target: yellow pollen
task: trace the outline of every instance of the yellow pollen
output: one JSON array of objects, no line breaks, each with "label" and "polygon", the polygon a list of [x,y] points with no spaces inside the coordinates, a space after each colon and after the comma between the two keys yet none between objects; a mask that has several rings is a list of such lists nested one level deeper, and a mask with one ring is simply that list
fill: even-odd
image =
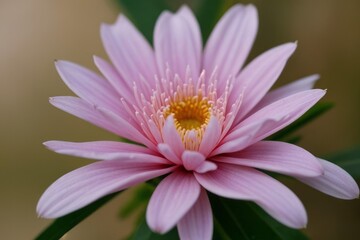
[{"label": "yellow pollen", "polygon": [[207,99],[202,98],[198,96],[192,96],[194,97],[189,97],[176,102],[172,102],[169,106],[165,111],[165,117],[170,116],[168,115],[173,114],[174,118],[174,122],[178,131],[187,130],[198,130],[203,127],[207,125],[210,118],[210,108],[211,106]]}]

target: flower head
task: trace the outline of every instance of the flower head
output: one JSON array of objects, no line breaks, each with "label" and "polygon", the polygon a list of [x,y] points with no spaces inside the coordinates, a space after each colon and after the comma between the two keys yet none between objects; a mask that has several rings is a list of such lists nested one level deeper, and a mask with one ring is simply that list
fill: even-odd
[{"label": "flower head", "polygon": [[287,187],[260,170],[268,170],[291,176],[321,191],[338,198],[349,199],[357,197],[360,191],[354,180],[344,171],[333,164],[315,157],[304,149],[288,143],[263,140],[268,136],[290,124],[308,110],[325,94],[325,90],[311,89],[319,76],[313,75],[272,91],[268,92],[281,73],[287,61],[296,48],[296,43],[287,43],[266,51],[243,67],[256,35],[258,22],[257,12],[254,6],[235,5],[219,20],[203,50],[199,26],[192,12],[185,6],[175,13],[163,12],[157,20],[154,33],[154,50],[124,15],[120,15],[114,25],[101,25],[101,36],[112,65],[96,56],[95,63],[103,77],[71,62],[57,61],[55,66],[63,80],[78,97],[54,97],[49,100],[54,106],[127,139],[136,142],[141,145],[110,141],[78,142],[51,141],[44,143],[47,147],[59,153],[100,160],[66,174],[49,187],[39,201],[38,212],[40,216],[48,218],[59,217],[78,209],[106,195],[163,175],[167,175],[156,188],[147,207],[147,223],[153,231],[164,233],[177,225],[181,239],[211,239],[213,226],[212,215],[207,191],[223,197],[253,201],[281,223],[294,228],[303,228],[307,222],[306,212],[301,202]]}]

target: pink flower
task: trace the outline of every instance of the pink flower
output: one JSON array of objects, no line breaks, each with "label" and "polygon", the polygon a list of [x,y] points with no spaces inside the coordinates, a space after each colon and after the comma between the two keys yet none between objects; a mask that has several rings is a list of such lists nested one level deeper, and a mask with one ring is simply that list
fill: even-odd
[{"label": "pink flower", "polygon": [[50,99],[51,104],[67,112],[127,139],[137,142],[142,146],[120,142],[104,141],[77,143],[73,142],[51,141],[44,143],[48,148],[58,153],[100,160],[66,174],[50,186],[40,199],[37,209],[40,216],[47,218],[56,218],[77,210],[106,195],[163,175],[167,175],[156,188],[147,207],[147,223],[154,232],[165,233],[176,225],[181,239],[211,239],[213,228],[212,212],[206,190],[222,197],[253,201],[281,223],[293,228],[302,228],[308,223],[305,208],[295,194],[282,184],[260,170],[267,170],[291,176],[321,191],[337,198],[348,199],[356,198],[359,193],[358,185],[345,171],[331,163],[317,158],[305,150],[289,143],[263,140],[293,122],[309,109],[325,94],[325,90],[311,89],[319,76],[311,76],[267,93],[281,73],[287,61],[296,48],[296,43],[287,43],[271,49],[259,56],[243,67],[257,32],[258,20],[256,8],[251,5],[234,5],[218,22],[203,50],[199,26],[193,14],[188,7],[183,7],[174,14],[166,11],[161,14],[156,24],[154,34],[154,50],[124,15],[120,15],[114,25],[101,25],[101,35],[104,45],[113,65],[96,56],[94,60],[103,77],[73,63],[62,61],[56,61],[56,67],[63,80],[78,97],[55,97]]}]

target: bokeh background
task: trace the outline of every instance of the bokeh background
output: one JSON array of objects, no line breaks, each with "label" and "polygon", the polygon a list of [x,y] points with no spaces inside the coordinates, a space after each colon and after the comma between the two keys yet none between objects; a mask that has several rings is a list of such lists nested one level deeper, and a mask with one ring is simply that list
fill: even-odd
[{"label": "bokeh background", "polygon": [[[41,0],[0,0],[0,134],[0,184],[1,188],[0,207],[0,239],[31,239],[52,221],[37,218],[35,210],[37,201],[46,187],[63,174],[87,163],[88,161],[71,157],[58,155],[45,149],[41,143],[53,139],[76,141],[116,139],[115,136],[54,108],[48,102],[48,98],[52,96],[72,94],[61,81],[55,70],[53,63],[54,59],[68,59],[93,69],[92,54],[106,57],[99,36],[99,26],[101,22],[112,23],[121,9],[113,0],[100,1],[78,0],[49,1]],[[320,73],[322,77],[316,87],[329,89],[324,100],[336,103],[335,108],[300,131],[304,139],[298,144],[321,157],[360,144],[360,13],[360,0],[322,0],[280,1],[255,0],[242,2],[253,2],[259,10],[260,24],[259,32],[251,57],[269,48],[285,42],[298,40],[298,48],[280,79],[279,85],[313,73]],[[286,183],[299,195],[308,210],[309,218],[308,228],[305,230],[312,239],[357,239],[360,223],[360,200],[348,201],[338,200],[315,191],[299,183],[290,180]],[[117,219],[118,207],[124,202],[130,192],[113,200],[66,235],[65,239],[120,239],[129,234],[133,226],[133,218],[122,220]],[[190,1],[195,7],[197,2],[205,0]]]}]

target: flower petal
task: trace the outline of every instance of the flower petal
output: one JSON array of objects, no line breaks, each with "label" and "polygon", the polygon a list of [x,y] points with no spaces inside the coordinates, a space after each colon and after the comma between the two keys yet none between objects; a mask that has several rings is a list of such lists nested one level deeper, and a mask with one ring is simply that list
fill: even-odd
[{"label": "flower petal", "polygon": [[178,156],[177,156],[169,145],[164,143],[161,143],[157,146],[159,151],[165,158],[178,165],[181,165],[182,163],[182,162]]},{"label": "flower petal", "polygon": [[149,148],[154,150],[157,148],[156,147],[153,142],[150,141],[141,130],[139,130],[136,126],[132,125],[130,121],[122,118],[116,114],[106,109],[101,108],[97,108],[104,118],[111,122],[113,126],[115,129],[115,133],[119,135],[120,136],[133,141],[139,143],[143,144]]},{"label": "flower petal", "polygon": [[185,150],[182,155],[182,161],[185,168],[186,169],[190,171],[194,170],[198,167],[203,163],[204,163],[205,159],[204,155],[201,154],[201,153],[194,151]]},{"label": "flower petal", "polygon": [[199,26],[193,14],[189,8],[183,5],[175,15],[167,11],[163,12],[158,19],[155,26],[154,35],[154,45],[156,58],[160,73],[164,76],[168,65],[174,74],[178,74],[183,81],[187,80],[186,75],[187,67],[189,66],[191,71],[193,80],[197,80],[200,72],[201,56],[202,44]]},{"label": "flower petal", "polygon": [[244,138],[244,130],[247,134],[252,132],[251,137],[248,142],[238,147],[234,146],[231,150],[233,152],[239,151],[252,144],[261,140],[285,127],[297,119],[316,103],[327,92],[319,89],[315,89],[313,90],[309,90],[294,94],[279,100],[265,107],[248,117],[240,123],[226,136],[222,142],[222,144],[231,144],[231,141],[237,141],[238,138]]},{"label": "flower petal", "polygon": [[50,141],[43,143],[46,147],[58,153],[63,154],[86,158],[98,160],[122,160],[123,162],[128,161],[137,161],[147,163],[149,158],[153,163],[166,164],[171,164],[168,160],[158,156],[156,156],[157,153],[144,147],[136,145],[119,142],[107,141],[81,142]]},{"label": "flower petal", "polygon": [[107,159],[107,154],[111,154],[123,152],[133,152],[149,154],[155,153],[154,152],[144,147],[133,144],[123,143],[124,142],[106,141],[80,142],[55,141],[53,141],[48,141],[44,143],[46,147],[58,153],[88,158],[97,159]]},{"label": "flower petal", "polygon": [[312,177],[321,175],[323,172],[323,168],[317,158],[307,151],[294,145],[288,143],[271,141],[261,141],[250,146],[242,151],[213,158],[215,160],[219,162],[228,163],[244,166],[258,168],[272,171],[292,176],[297,176]]},{"label": "flower petal", "polygon": [[[156,69],[154,53],[150,45],[142,35],[124,15],[120,15],[115,24],[111,25],[103,24],[101,27],[101,36],[106,51],[116,68],[125,81],[131,82],[141,82],[141,85],[149,84],[150,86],[154,86],[155,82],[154,76],[157,72]],[[145,82],[139,77],[142,76],[147,80]]]},{"label": "flower petal", "polygon": [[319,159],[324,169],[324,174],[320,176],[311,178],[299,177],[297,179],[303,182],[320,191],[337,198],[344,199],[354,199],[359,197],[359,188],[357,184],[353,178],[344,170],[338,166],[330,162],[325,160]]},{"label": "flower petal", "polygon": [[55,64],[57,70],[62,79],[69,88],[76,94],[81,98],[87,101],[92,104],[97,105],[111,109],[115,109],[119,110],[119,107],[116,103],[120,100],[120,96],[118,95],[107,81],[98,75],[91,71],[77,64],[66,61],[59,60],[55,62]]},{"label": "flower petal", "polygon": [[128,101],[130,102],[134,101],[132,86],[130,82],[126,82],[120,75],[116,69],[110,64],[101,58],[96,56],[94,56],[94,62],[97,67],[100,71],[107,79],[114,89],[123,97]]},{"label": "flower petal", "polygon": [[200,145],[199,148],[199,152],[201,152],[204,156],[208,156],[210,152],[214,149],[218,142],[219,142],[221,133],[221,128],[219,123],[215,116],[211,116],[210,120],[206,129]]},{"label": "flower petal", "polygon": [[320,77],[317,73],[313,75],[309,76],[298,80],[286,85],[269,92],[264,97],[254,108],[251,112],[253,113],[270,104],[278,100],[299,92],[309,90],[313,88],[315,83],[319,78]]},{"label": "flower petal", "polygon": [[158,233],[165,233],[175,226],[180,219],[188,212],[195,203],[199,196],[201,188],[194,176],[190,173],[185,171],[179,170],[166,177],[156,188],[151,198],[147,208],[146,218],[149,226],[152,230]]},{"label": "flower petal", "polygon": [[283,70],[287,61],[296,49],[296,43],[287,43],[271,49],[257,57],[244,68],[234,82],[234,87],[230,96],[229,97],[229,102],[235,102],[239,98],[239,94],[244,91],[244,95],[242,101],[241,109],[238,113],[235,120],[235,124],[241,121],[251,110],[264,96],[278,78]]},{"label": "flower petal", "polygon": [[263,208],[269,214],[280,222],[292,228],[301,228],[305,227],[307,220],[306,212],[302,204],[295,194],[282,184],[276,180],[263,173],[252,168],[244,167],[231,164],[218,164],[218,170],[202,174],[195,173],[195,176],[201,185],[209,191],[220,196],[236,199],[249,200],[253,201]]},{"label": "flower petal", "polygon": [[260,119],[241,128],[236,130],[236,134],[237,138],[229,139],[225,138],[221,143],[210,155],[211,156],[220,155],[218,154],[237,152],[247,147],[252,140],[257,134],[261,129],[266,129],[271,128],[274,124],[278,123],[281,119],[273,118],[272,119],[270,115],[269,118],[264,120],[265,119]]},{"label": "flower petal", "polygon": [[211,240],[213,231],[213,219],[211,207],[206,191],[203,188],[198,199],[194,205],[188,212],[179,222],[177,226],[178,228],[179,235],[181,239],[190,240]]},{"label": "flower petal", "polygon": [[242,67],[250,51],[256,35],[258,26],[258,16],[256,8],[252,5],[243,6],[243,5],[237,4],[227,11],[217,24],[210,36],[206,44],[204,51],[204,70],[210,75],[217,67],[218,75],[220,80],[219,83],[223,83],[220,81],[226,81],[230,76],[236,76],[239,71]]},{"label": "flower petal", "polygon": [[62,216],[79,209],[102,197],[111,193],[116,192],[137,184],[167,173],[175,168],[166,168],[161,165],[152,163],[149,158],[149,163],[129,162],[125,164],[121,161],[103,161],[94,163],[75,170],[61,177],[47,189],[38,202],[37,211],[40,216],[46,218],[56,218]]},{"label": "flower petal", "polygon": [[196,168],[195,171],[198,173],[205,173],[211,171],[213,171],[217,169],[217,165],[214,162],[210,161],[204,161],[201,165]]},{"label": "flower petal", "polygon": [[165,143],[170,146],[173,151],[180,160],[184,149],[184,145],[175,127],[175,125],[174,120],[172,115],[171,115],[166,118],[162,134],[164,143]]},{"label": "flower petal", "polygon": [[113,133],[117,133],[118,131],[114,125],[109,121],[103,117],[101,113],[99,112],[95,106],[78,97],[64,96],[59,97],[53,97],[48,100],[54,106],[62,110],[75,116],[91,123],[97,126],[107,130]]}]

